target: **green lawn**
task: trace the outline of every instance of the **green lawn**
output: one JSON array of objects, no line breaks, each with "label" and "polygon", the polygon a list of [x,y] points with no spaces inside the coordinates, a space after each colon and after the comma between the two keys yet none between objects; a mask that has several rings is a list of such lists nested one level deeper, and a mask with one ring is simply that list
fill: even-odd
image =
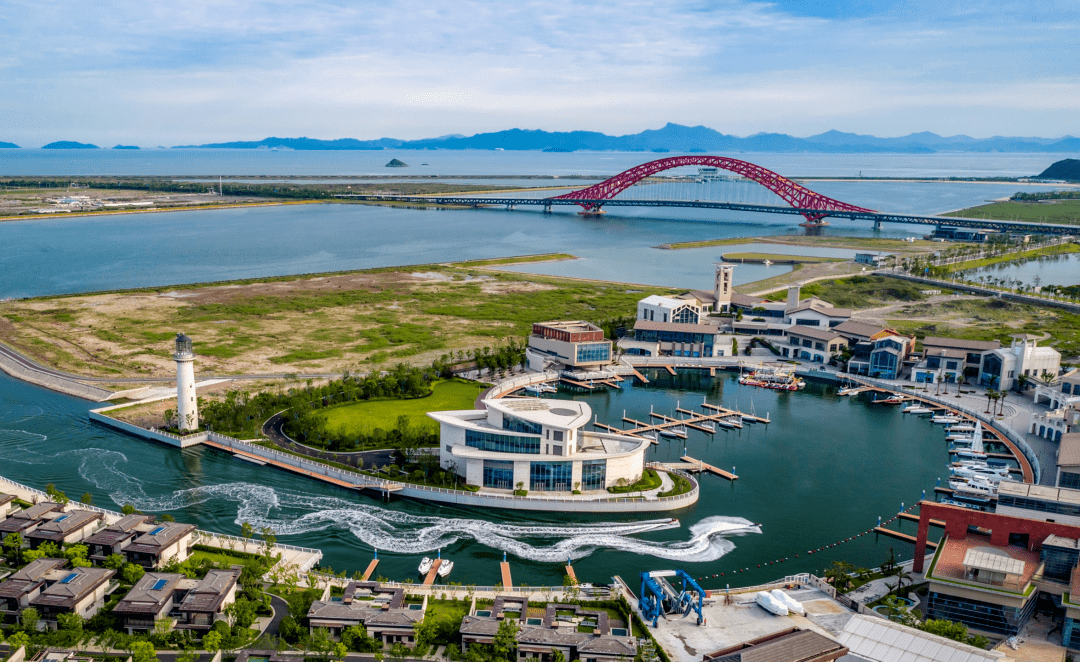
[{"label": "green lawn", "polygon": [[770,260],[775,262],[814,263],[837,262],[843,262],[848,260],[840,258],[781,254],[754,252],[735,252],[731,253],[724,253],[723,257],[725,261],[746,260]]},{"label": "green lawn", "polygon": [[[866,308],[905,301],[916,302],[926,298],[919,290],[928,289],[926,285],[880,276],[860,276],[839,279],[818,281],[802,287],[801,293],[803,297],[816,296],[839,307]],[[787,290],[778,290],[770,293],[765,297],[774,300],[784,300]]]},{"label": "green lawn", "polygon": [[474,401],[481,391],[477,383],[455,380],[437,382],[430,397],[404,400],[396,399],[380,399],[348,404],[329,408],[320,412],[327,422],[328,429],[334,433],[355,434],[376,429],[391,430],[396,427],[398,416],[408,415],[413,426],[435,426],[434,422],[426,416],[426,412],[435,411],[472,409]]},{"label": "green lawn", "polygon": [[1019,202],[1014,201],[998,202],[952,212],[945,215],[973,218],[980,218],[1075,225],[1080,224],[1080,200],[1057,200],[1050,203]]}]

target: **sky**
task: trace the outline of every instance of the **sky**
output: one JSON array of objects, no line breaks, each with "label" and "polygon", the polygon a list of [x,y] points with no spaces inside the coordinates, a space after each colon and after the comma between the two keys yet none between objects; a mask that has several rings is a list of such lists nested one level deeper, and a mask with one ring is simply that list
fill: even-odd
[{"label": "sky", "polygon": [[942,135],[1055,137],[1080,134],[1080,5],[1074,1],[839,0],[758,2],[746,0],[514,0],[244,1],[155,1],[35,2],[0,0],[0,139],[33,148],[54,140],[157,146],[282,137],[412,139],[523,128],[557,131],[590,130],[621,136],[666,124],[703,125],[737,136],[771,131],[805,137],[832,129],[887,137],[928,130]]}]

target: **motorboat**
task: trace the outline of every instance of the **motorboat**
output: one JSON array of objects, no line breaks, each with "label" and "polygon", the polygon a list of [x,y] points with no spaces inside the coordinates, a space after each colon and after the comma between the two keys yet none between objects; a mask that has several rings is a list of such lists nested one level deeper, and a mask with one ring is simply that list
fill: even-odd
[{"label": "motorboat", "polygon": [[1010,467],[1004,464],[990,464],[987,462],[983,462],[971,460],[961,460],[950,465],[950,468],[956,468],[961,467],[970,469],[984,473],[992,473],[1003,476],[1007,476],[1011,475]]},{"label": "motorboat", "polygon": [[985,453],[968,448],[965,448],[948,451],[959,459],[974,460],[986,460],[987,456]]},{"label": "motorboat", "polygon": [[437,573],[439,577],[445,577],[450,574],[454,566],[454,562],[448,559],[443,559],[440,565]]},{"label": "motorboat", "polygon": [[931,421],[933,424],[948,425],[959,423],[961,419],[959,417],[952,415],[936,415],[932,417]]},{"label": "motorboat", "polygon": [[791,372],[780,369],[766,368],[760,368],[750,373],[741,375],[737,381],[741,384],[776,390],[796,391],[805,387],[805,382],[797,377]]},{"label": "motorboat", "polygon": [[759,591],[755,597],[755,602],[767,611],[775,615],[781,616],[785,616],[789,615],[789,610],[785,604],[774,597],[769,593],[764,591]]},{"label": "motorboat", "polygon": [[801,615],[805,615],[806,612],[801,603],[793,598],[781,589],[773,589],[770,593],[772,597],[781,602],[791,613],[795,613]]},{"label": "motorboat", "polygon": [[1007,474],[1003,475],[995,472],[987,471],[981,471],[977,468],[961,466],[952,466],[949,471],[952,475],[967,479],[977,478],[981,478],[994,485],[998,485],[1004,480],[1010,480]]},{"label": "motorboat", "polygon": [[677,427],[660,429],[659,434],[664,437],[672,438],[685,439],[687,438],[687,434],[685,426],[679,426]]},{"label": "motorboat", "polygon": [[837,393],[838,396],[849,396],[856,395],[861,392],[861,387],[855,386],[850,387],[845,387],[840,389]]},{"label": "motorboat", "polygon": [[933,410],[927,407],[920,403],[914,403],[916,404],[909,405],[903,409],[903,413],[918,414],[927,414],[932,413]]},{"label": "motorboat", "polygon": [[428,557],[423,557],[420,563],[418,570],[420,575],[426,575],[430,570],[433,564],[433,560]]},{"label": "motorboat", "polygon": [[981,477],[976,477],[967,479],[954,477],[949,479],[949,485],[955,492],[963,494],[970,494],[987,498],[996,496],[998,490],[997,485],[992,483]]},{"label": "motorboat", "polygon": [[893,394],[883,399],[872,400],[872,404],[891,405],[898,405],[902,403],[905,398],[901,395],[897,394]]}]

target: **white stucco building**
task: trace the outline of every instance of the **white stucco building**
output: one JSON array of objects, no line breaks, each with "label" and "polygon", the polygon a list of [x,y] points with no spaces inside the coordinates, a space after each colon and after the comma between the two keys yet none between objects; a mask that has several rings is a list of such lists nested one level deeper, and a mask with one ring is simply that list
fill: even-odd
[{"label": "white stucco building", "polygon": [[465,478],[468,484],[491,490],[525,489],[531,492],[570,492],[575,489],[584,492],[603,490],[624,480],[628,483],[637,482],[644,470],[644,454],[651,441],[625,436],[591,432],[583,429],[592,419],[591,408],[583,402],[529,398],[483,400],[486,410],[430,412],[428,416],[440,423],[440,466]]}]

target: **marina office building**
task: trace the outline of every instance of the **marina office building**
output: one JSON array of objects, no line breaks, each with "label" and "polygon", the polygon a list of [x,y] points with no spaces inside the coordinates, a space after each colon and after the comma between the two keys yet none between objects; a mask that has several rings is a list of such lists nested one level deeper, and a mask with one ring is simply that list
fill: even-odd
[{"label": "marina office building", "polygon": [[549,369],[579,371],[602,369],[611,362],[612,352],[612,342],[606,339],[603,330],[595,325],[584,321],[553,321],[533,324],[532,332],[529,337],[526,352],[529,369],[538,372]]},{"label": "marina office building", "polygon": [[640,478],[644,470],[644,454],[650,443],[649,439],[591,432],[582,429],[592,420],[592,410],[585,402],[529,398],[483,400],[486,410],[430,412],[428,416],[440,423],[440,466],[465,478],[468,484],[491,490],[514,490],[520,485],[528,491],[545,492],[598,491],[617,484],[622,480],[632,484]]}]

